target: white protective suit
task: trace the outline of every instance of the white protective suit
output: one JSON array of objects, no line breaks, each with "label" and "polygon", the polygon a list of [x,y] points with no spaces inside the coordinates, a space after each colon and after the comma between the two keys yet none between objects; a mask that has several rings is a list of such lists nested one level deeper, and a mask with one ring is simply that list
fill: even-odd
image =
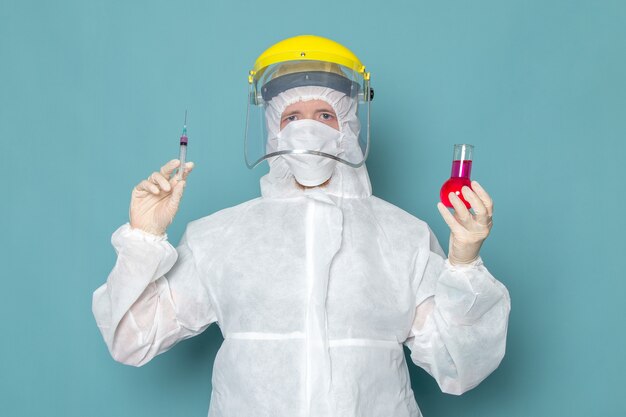
[{"label": "white protective suit", "polygon": [[[225,339],[215,359],[209,417],[420,417],[412,389],[402,344],[410,347],[412,360],[432,375],[445,393],[460,394],[476,386],[498,366],[504,354],[510,301],[507,289],[488,272],[480,259],[469,266],[452,266],[426,223],[373,195],[365,166],[357,169],[338,163],[327,187],[302,190],[297,186],[283,158],[270,159],[271,172],[261,179],[262,197],[191,222],[176,250],[167,240],[123,225],[111,237],[118,259],[106,283],[93,293],[93,313],[111,354],[118,361],[140,367],[181,340],[199,334],[216,321]],[[281,112],[289,104],[300,99],[324,99],[337,111],[345,152],[360,152],[355,143],[359,127],[353,100],[339,92],[318,87],[299,87],[282,93],[271,101],[267,113],[270,147],[275,146]]]}]

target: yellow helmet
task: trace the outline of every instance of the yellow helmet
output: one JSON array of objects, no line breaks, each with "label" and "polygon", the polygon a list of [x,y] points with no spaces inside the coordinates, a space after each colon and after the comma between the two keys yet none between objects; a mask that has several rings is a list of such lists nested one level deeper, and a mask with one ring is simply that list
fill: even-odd
[{"label": "yellow helmet", "polygon": [[[255,61],[253,69],[249,71],[248,80],[255,94],[251,98],[252,104],[260,104],[272,98],[263,94],[263,87],[271,81],[287,74],[292,76],[284,79],[282,83],[273,83],[286,88],[295,86],[314,85],[328,86],[332,88],[342,86],[348,96],[358,92],[360,101],[369,101],[373,99],[374,92],[369,86],[370,74],[355,54],[344,46],[332,40],[323,37],[311,35],[300,35],[283,40],[275,44],[263,52]],[[348,86],[354,90],[348,90],[344,78],[356,84]],[[333,76],[320,76],[324,73],[340,75],[343,79]],[[281,88],[273,88],[274,95],[280,92]]]},{"label": "yellow helmet", "polygon": [[286,39],[275,44],[263,52],[257,59],[252,69],[249,74],[249,82],[252,83],[256,74],[267,68],[268,66],[282,62],[297,61],[318,61],[338,64],[350,69],[362,75],[364,79],[369,79],[370,75],[366,70],[364,66],[354,53],[344,46],[332,40],[318,36],[310,35],[301,35]]},{"label": "yellow helmet", "polygon": [[357,141],[362,151],[353,153],[353,158],[333,158],[356,168],[364,163],[369,147],[369,105],[374,96],[374,92],[370,87],[370,74],[356,55],[346,47],[330,39],[312,35],[301,35],[282,40],[265,50],[256,60],[248,75],[249,90],[245,145],[246,163],[250,169],[262,161],[278,154],[267,151],[267,129],[265,115],[265,110],[269,102],[280,94],[293,88],[314,86],[327,88],[344,94],[355,101],[361,130]]}]

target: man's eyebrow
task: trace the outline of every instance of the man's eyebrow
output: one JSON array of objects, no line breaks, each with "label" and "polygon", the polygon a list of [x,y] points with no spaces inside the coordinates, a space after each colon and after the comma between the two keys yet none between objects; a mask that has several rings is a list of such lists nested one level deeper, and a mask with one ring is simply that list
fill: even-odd
[{"label": "man's eyebrow", "polygon": [[335,114],[335,112],[332,108],[326,107],[322,108],[318,108],[315,112],[326,112]]},{"label": "man's eyebrow", "polygon": [[300,114],[302,113],[298,110],[292,110],[292,111],[285,113],[284,113],[282,117],[287,117],[298,114]]}]

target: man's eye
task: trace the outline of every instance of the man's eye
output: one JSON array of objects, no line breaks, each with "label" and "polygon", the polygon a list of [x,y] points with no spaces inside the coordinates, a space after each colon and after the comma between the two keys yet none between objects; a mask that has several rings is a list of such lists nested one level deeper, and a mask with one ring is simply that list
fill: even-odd
[{"label": "man's eye", "polygon": [[335,117],[332,114],[328,113],[322,113],[321,116],[324,120],[331,120]]},{"label": "man's eye", "polygon": [[291,116],[289,116],[284,119],[284,121],[286,121],[291,122],[296,120],[297,118],[297,116],[293,115]]}]

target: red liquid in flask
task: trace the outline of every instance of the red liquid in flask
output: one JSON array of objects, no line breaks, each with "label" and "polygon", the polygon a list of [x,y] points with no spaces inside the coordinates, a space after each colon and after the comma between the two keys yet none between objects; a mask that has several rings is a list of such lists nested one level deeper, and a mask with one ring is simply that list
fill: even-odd
[{"label": "red liquid in flask", "polygon": [[471,183],[470,176],[472,165],[472,160],[454,160],[452,163],[452,168],[451,177],[443,185],[440,192],[440,197],[441,201],[446,207],[453,208],[453,207],[449,200],[448,196],[450,192],[454,192],[463,202],[468,209],[471,207],[470,203],[466,201],[461,192],[462,186],[467,186],[471,188]]}]

